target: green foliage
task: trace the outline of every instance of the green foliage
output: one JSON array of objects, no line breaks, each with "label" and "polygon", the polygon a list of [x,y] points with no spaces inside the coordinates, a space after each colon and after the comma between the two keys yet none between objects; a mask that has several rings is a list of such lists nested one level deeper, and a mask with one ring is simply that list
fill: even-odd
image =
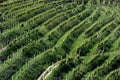
[{"label": "green foliage", "polygon": [[119,80],[120,74],[119,76],[120,68],[120,57],[119,53],[120,45],[120,17],[119,15],[120,11],[119,7],[120,1],[118,0],[31,0],[33,1],[27,0],[8,0],[0,3],[0,80],[39,80],[38,78],[45,80],[88,80]]}]

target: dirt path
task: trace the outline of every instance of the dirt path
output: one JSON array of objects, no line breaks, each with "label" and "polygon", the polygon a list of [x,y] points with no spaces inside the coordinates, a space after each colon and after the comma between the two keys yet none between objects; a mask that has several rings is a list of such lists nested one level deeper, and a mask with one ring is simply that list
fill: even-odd
[{"label": "dirt path", "polygon": [[[60,61],[59,61],[54,64],[48,67],[40,76],[37,80],[44,80],[48,77],[46,76],[49,76],[53,69],[57,67],[58,66]],[[57,66],[57,64],[58,64],[58,65]]]}]

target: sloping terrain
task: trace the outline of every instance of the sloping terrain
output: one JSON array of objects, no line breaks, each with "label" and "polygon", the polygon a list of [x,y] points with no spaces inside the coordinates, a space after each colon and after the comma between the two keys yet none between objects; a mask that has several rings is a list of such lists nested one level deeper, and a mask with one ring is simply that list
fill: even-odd
[{"label": "sloping terrain", "polygon": [[120,11],[119,7],[120,1],[118,0],[8,0],[0,4],[0,80],[120,80]]}]

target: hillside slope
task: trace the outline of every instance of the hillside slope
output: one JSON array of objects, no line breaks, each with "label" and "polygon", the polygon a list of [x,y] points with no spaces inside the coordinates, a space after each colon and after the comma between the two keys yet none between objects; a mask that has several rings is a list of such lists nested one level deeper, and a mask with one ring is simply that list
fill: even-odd
[{"label": "hillside slope", "polygon": [[0,4],[0,80],[120,80],[120,17],[119,0],[9,0]]}]

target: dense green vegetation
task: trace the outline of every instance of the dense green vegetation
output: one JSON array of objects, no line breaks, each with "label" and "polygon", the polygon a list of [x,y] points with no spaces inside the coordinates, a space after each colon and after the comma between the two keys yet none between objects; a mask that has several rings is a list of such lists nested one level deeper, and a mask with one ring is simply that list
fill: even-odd
[{"label": "dense green vegetation", "polygon": [[7,1],[0,0],[0,80],[120,80],[120,22],[120,1],[118,0],[5,0]]}]

